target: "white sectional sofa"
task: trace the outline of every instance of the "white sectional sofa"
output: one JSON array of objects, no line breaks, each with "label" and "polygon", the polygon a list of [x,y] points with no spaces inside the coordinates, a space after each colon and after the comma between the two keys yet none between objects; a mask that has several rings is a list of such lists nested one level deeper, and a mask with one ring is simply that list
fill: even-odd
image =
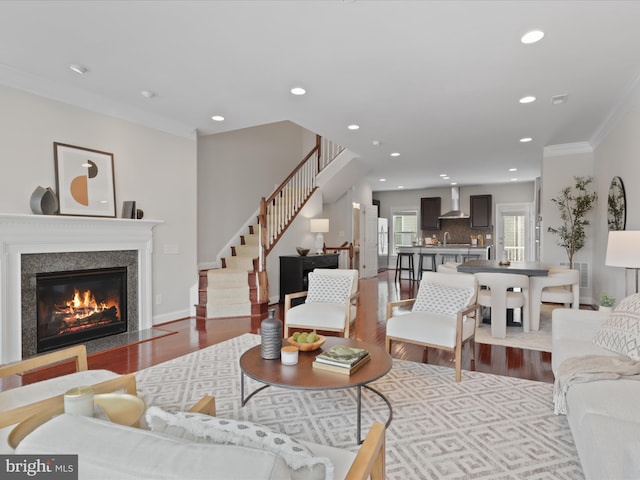
[{"label": "white sectional sofa", "polygon": [[[567,416],[586,479],[601,480],[640,479],[640,381],[627,379],[589,381],[571,385],[565,395]],[[629,358],[627,356],[596,345],[593,341],[611,321],[608,315],[616,315],[616,310],[612,314],[596,311],[565,309],[555,309],[552,315],[552,366],[554,374],[558,378],[558,370],[563,361],[570,358],[591,355]],[[637,314],[631,312],[629,325],[631,330],[638,329]],[[630,306],[637,305],[637,298]]]}]

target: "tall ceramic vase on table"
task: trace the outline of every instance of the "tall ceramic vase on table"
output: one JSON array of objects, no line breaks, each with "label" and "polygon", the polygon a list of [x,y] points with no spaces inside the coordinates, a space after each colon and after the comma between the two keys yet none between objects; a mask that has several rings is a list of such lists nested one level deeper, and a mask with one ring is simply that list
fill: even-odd
[{"label": "tall ceramic vase on table", "polygon": [[281,321],[275,318],[275,309],[269,309],[268,314],[268,318],[262,321],[260,329],[261,333],[261,358],[266,359],[279,359],[281,351],[283,330]]}]

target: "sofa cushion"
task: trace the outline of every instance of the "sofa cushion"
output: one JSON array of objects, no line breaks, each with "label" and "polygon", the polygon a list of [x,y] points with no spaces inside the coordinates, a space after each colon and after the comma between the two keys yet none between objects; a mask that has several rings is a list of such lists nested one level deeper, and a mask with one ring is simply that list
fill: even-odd
[{"label": "sofa cushion", "polygon": [[593,343],[597,346],[628,356],[636,360],[640,360],[640,294],[635,294],[627,297],[618,305],[605,321],[593,339]]},{"label": "sofa cushion", "polygon": [[236,445],[267,450],[282,457],[289,467],[292,480],[321,480],[333,478],[333,465],[327,457],[315,457],[312,451],[301,443],[287,435],[275,432],[265,426],[246,421],[221,418],[199,413],[183,412],[169,413],[157,407],[150,407],[145,415],[147,423],[152,431],[166,433],[189,441]]},{"label": "sofa cushion", "polygon": [[[587,479],[635,480],[639,478],[639,471],[635,468],[638,462],[637,460],[630,460],[629,455],[634,451],[629,451],[630,445],[637,441],[640,424],[616,419],[606,416],[591,414],[583,419],[580,430],[577,434],[580,438],[580,446],[578,452],[585,475]],[[576,432],[572,429],[575,437]]]},{"label": "sofa cushion", "polygon": [[62,414],[42,425],[25,437],[16,449],[16,454],[78,454],[80,478],[96,480],[182,479],[259,479],[278,480],[289,477],[288,469],[282,458],[268,451],[230,445],[219,445],[191,442],[159,433],[120,425],[97,419]]}]

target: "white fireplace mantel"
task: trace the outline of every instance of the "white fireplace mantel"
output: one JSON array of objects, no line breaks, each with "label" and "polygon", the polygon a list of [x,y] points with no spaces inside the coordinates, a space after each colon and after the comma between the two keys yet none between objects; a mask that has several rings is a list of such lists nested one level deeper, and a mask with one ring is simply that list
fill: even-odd
[{"label": "white fireplace mantel", "polygon": [[138,298],[139,330],[152,328],[152,278],[153,228],[163,222],[156,220],[141,220],[89,217],[6,214],[0,214],[0,363],[7,363],[20,360],[22,356],[21,349],[21,255],[39,253],[76,252],[132,250],[138,251]]}]

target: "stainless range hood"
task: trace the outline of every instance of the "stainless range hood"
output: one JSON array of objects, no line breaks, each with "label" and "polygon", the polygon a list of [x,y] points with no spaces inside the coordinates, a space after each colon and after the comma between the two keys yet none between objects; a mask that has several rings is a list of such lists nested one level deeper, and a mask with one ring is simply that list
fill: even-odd
[{"label": "stainless range hood", "polygon": [[443,214],[438,218],[442,219],[462,219],[469,218],[469,215],[462,212],[459,208],[459,187],[452,187],[451,192],[451,204],[452,210],[449,211]]}]

